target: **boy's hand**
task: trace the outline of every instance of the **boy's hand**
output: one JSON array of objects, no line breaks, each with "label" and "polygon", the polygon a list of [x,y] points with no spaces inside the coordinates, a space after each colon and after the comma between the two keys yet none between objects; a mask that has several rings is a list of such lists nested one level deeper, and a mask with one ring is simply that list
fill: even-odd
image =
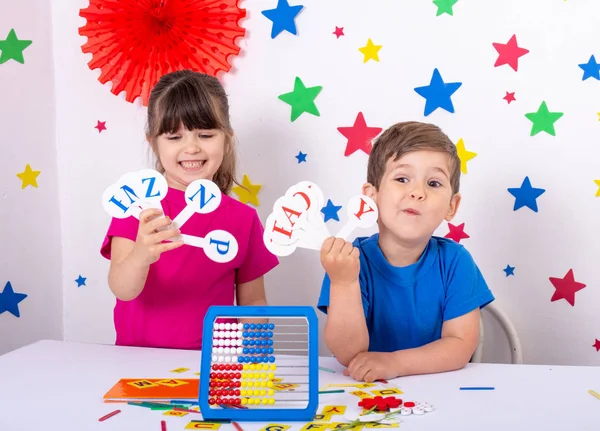
[{"label": "boy's hand", "polygon": [[358,280],[360,268],[359,254],[359,250],[350,243],[340,238],[330,237],[325,240],[321,249],[321,262],[329,277],[332,284],[350,284]]},{"label": "boy's hand", "polygon": [[[177,248],[184,244],[182,240],[172,241],[164,243],[162,242],[176,237],[180,234],[180,230],[168,228],[173,221],[167,217],[160,217],[163,213],[158,209],[148,209],[141,212],[140,217],[140,221],[136,241],[132,253],[141,264],[145,265],[149,265],[157,261],[163,252]],[[166,229],[158,231],[161,227]]]},{"label": "boy's hand", "polygon": [[349,376],[358,381],[373,382],[381,379],[386,380],[398,377],[398,374],[395,370],[395,366],[394,362],[396,361],[395,354],[390,352],[361,352],[351,360],[346,370],[344,370],[344,375]]}]

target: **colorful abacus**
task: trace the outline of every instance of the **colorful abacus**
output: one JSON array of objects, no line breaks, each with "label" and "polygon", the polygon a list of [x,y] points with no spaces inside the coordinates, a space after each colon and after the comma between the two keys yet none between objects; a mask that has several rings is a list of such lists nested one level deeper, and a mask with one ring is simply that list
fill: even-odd
[{"label": "colorful abacus", "polygon": [[[214,306],[209,309],[205,317],[204,324],[199,403],[204,420],[219,419],[244,420],[311,420],[316,412],[318,404],[318,366],[317,317],[313,308],[296,306],[289,307],[273,306],[268,307]],[[285,391],[286,385],[293,385],[293,390]],[[285,381],[292,376],[294,381]],[[227,319],[227,323],[220,322]]]}]

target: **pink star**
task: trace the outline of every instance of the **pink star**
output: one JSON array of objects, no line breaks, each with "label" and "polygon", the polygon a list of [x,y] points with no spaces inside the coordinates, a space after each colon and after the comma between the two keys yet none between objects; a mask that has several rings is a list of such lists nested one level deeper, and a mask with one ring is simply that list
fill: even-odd
[{"label": "pink star", "polygon": [[595,344],[594,342],[593,347],[595,347],[597,351],[600,351],[600,340],[596,339],[595,340]]},{"label": "pink star", "polygon": [[456,226],[448,222],[448,226],[450,230],[448,234],[444,238],[449,238],[453,240],[458,243],[459,243],[461,239],[471,238],[470,237],[470,236],[464,232],[464,227],[465,223],[459,224],[461,225]]},{"label": "pink star", "polygon": [[587,286],[583,283],[577,282],[574,279],[573,269],[570,269],[567,273],[562,279],[560,278],[551,277],[549,278],[552,283],[556,289],[551,299],[552,302],[560,299],[564,299],[568,302],[573,306],[575,302],[575,293],[580,290]]},{"label": "pink star", "polygon": [[514,98],[515,92],[509,93],[507,90],[506,95],[503,99],[505,99],[509,105],[512,101],[516,101],[515,96]]},{"label": "pink star", "polygon": [[372,148],[372,139],[376,137],[382,130],[382,128],[376,127],[368,127],[363,116],[362,112],[359,112],[352,127],[337,127],[338,131],[348,139],[344,155],[348,156],[359,150],[363,150],[368,156]]},{"label": "pink star", "polygon": [[332,34],[336,35],[336,38],[340,39],[339,38],[339,37],[344,35],[343,28],[344,27],[337,27],[336,25],[336,28],[334,32]]},{"label": "pink star", "polygon": [[99,121],[97,122],[97,126],[94,127],[97,128],[100,134],[103,130],[107,130],[105,125],[106,123],[106,121],[103,122]]},{"label": "pink star", "polygon": [[506,64],[507,64],[516,71],[518,70],[518,58],[530,52],[528,49],[522,48],[517,45],[516,36],[514,34],[506,44],[496,43],[492,44],[499,54],[498,58],[493,66],[497,67]]}]

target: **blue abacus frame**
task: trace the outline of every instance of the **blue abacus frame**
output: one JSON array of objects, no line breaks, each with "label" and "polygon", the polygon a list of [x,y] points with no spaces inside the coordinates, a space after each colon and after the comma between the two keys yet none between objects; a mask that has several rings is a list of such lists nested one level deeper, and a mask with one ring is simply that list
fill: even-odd
[{"label": "blue abacus frame", "polygon": [[[200,410],[205,421],[218,420],[257,421],[265,422],[270,421],[312,421],[317,411],[318,405],[318,320],[314,308],[307,306],[210,306],[204,318],[203,335],[200,370],[199,401]],[[281,409],[273,408],[263,409],[259,407],[246,409],[228,408],[212,408],[208,402],[210,374],[210,367],[212,355],[213,322],[218,318],[234,318],[237,317],[259,317],[263,318],[276,317],[293,317],[306,318],[308,323],[308,361],[309,374],[308,405],[302,409]]]}]

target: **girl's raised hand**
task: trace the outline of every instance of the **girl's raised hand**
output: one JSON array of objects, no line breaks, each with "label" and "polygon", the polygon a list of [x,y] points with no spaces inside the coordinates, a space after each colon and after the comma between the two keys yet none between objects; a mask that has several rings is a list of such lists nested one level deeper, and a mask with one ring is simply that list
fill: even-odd
[{"label": "girl's raised hand", "polygon": [[157,261],[163,252],[175,249],[185,244],[182,240],[170,240],[180,235],[179,229],[169,229],[173,221],[168,217],[160,217],[164,214],[161,210],[152,208],[141,211],[139,219],[140,221],[136,241],[132,253],[141,264],[145,265],[149,265]]}]

